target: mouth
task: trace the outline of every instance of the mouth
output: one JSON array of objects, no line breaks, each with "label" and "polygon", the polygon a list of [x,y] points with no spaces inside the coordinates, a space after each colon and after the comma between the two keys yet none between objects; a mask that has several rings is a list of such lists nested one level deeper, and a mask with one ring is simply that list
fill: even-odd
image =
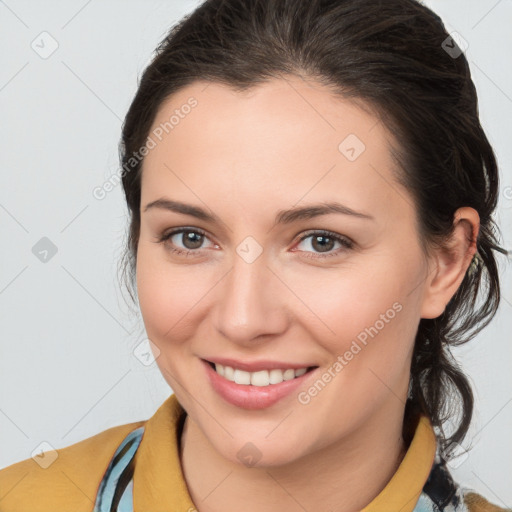
[{"label": "mouth", "polygon": [[261,370],[252,372],[247,371],[230,366],[212,362],[207,360],[202,360],[206,363],[219,375],[225,379],[236,384],[244,386],[271,387],[283,383],[281,382],[297,379],[319,367],[317,366],[312,366],[293,369],[289,368],[285,369],[274,368]]},{"label": "mouth", "polygon": [[[301,387],[306,387],[316,377],[318,366],[299,367],[299,365],[291,369],[288,363],[274,361],[246,363],[241,362],[238,366],[256,367],[257,371],[249,371],[227,365],[227,363],[236,364],[233,360],[224,360],[225,365],[202,359],[200,359],[206,373],[206,377],[212,389],[226,402],[239,408],[249,410],[267,409],[283,400],[289,400],[297,391]],[[276,366],[288,366],[288,368],[276,368]],[[268,366],[272,368],[265,369]]]}]

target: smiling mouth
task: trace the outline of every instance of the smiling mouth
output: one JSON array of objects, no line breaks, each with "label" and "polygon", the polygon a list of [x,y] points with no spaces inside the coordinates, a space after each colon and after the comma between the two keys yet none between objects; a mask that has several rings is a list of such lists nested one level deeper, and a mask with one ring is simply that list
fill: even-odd
[{"label": "smiling mouth", "polygon": [[284,381],[296,379],[319,367],[313,366],[296,369],[273,369],[250,372],[242,370],[225,365],[204,360],[219,375],[229,381],[242,385],[248,385],[263,387],[278,384]]}]

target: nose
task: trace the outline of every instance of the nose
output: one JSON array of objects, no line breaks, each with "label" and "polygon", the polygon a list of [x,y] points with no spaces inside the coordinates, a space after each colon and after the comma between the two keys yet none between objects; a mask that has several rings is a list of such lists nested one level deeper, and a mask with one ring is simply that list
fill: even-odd
[{"label": "nose", "polygon": [[287,318],[285,286],[276,275],[275,270],[271,269],[267,260],[262,253],[254,262],[248,262],[235,253],[232,268],[220,283],[214,319],[216,329],[222,335],[233,342],[241,345],[250,346],[283,333],[286,328]]}]

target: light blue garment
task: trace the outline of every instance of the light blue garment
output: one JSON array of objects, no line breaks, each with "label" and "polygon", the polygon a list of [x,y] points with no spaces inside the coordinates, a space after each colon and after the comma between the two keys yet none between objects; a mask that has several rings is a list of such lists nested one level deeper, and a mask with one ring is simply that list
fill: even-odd
[{"label": "light blue garment", "polygon": [[100,484],[94,507],[93,512],[133,512],[133,459],[143,436],[144,427],[139,427],[126,436],[115,452]]}]

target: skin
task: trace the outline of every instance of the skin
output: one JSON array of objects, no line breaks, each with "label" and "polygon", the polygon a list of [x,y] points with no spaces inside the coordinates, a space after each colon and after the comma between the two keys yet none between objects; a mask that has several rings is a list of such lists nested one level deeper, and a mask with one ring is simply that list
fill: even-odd
[{"label": "skin", "polygon": [[[181,464],[191,496],[199,512],[324,510],[353,511],[362,509],[387,485],[407,450],[401,435],[413,345],[420,318],[437,318],[460,285],[474,253],[479,224],[477,211],[466,207],[456,211],[454,234],[447,247],[425,255],[420,246],[413,198],[394,180],[389,144],[398,144],[378,119],[355,104],[333,96],[323,85],[296,77],[282,77],[240,93],[220,84],[195,82],[163,102],[152,128],[164,122],[192,96],[199,102],[148,154],[143,163],[140,235],[137,258],[137,286],[142,315],[148,336],[161,351],[156,363],[188,414],[181,440]],[[264,410],[246,410],[227,403],[210,386],[200,360],[222,356],[247,361],[267,359],[320,367],[320,373],[327,371],[363,329],[371,326],[397,302],[402,308],[307,405],[299,403],[296,392]],[[373,220],[333,213],[284,225],[274,225],[274,217],[280,210],[333,200],[372,216]],[[217,215],[222,222],[212,223],[187,215],[144,206],[163,197],[199,206]],[[299,241],[307,230],[329,230],[354,242],[351,250],[334,241],[323,250],[311,237]],[[203,229],[208,235],[194,245],[178,233],[165,243],[155,243],[160,235],[178,227]],[[367,148],[352,162],[337,148],[348,134],[355,134]],[[246,262],[235,250],[248,235],[254,238],[264,251],[253,263]],[[250,440],[262,455],[255,467],[246,467],[236,454]],[[189,257],[171,252],[171,248],[196,251]]]}]

